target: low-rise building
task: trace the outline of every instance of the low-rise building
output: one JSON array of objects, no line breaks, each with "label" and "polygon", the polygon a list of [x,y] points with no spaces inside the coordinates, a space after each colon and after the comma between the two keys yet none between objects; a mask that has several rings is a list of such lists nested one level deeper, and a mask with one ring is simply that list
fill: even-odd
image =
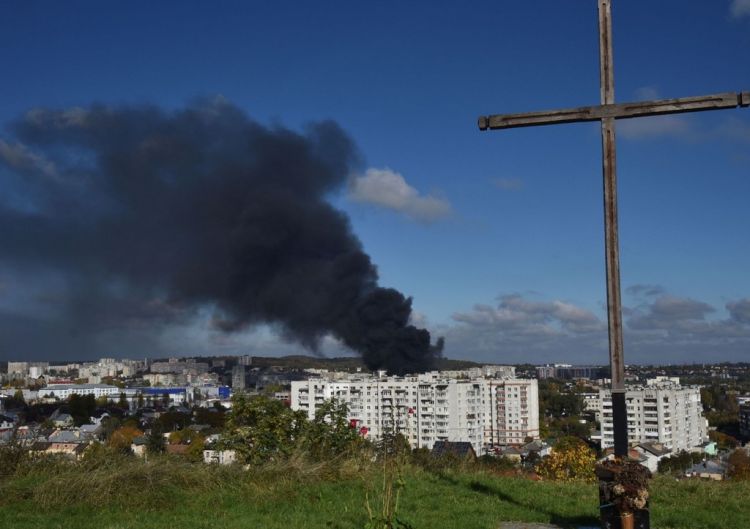
[{"label": "low-rise building", "polygon": [[111,396],[118,396],[122,390],[116,386],[104,384],[51,384],[39,391],[41,396],[50,396],[62,400],[67,400],[72,394],[81,395],[93,395],[94,397]]},{"label": "low-rise building", "polygon": [[237,462],[236,451],[234,450],[203,450],[203,459],[206,464],[216,464],[227,465]]},{"label": "low-rise building", "polygon": [[643,463],[652,473],[656,473],[658,469],[658,465],[661,460],[666,457],[668,457],[673,453],[661,443],[651,442],[645,442],[635,446],[636,450],[646,458],[645,462]]}]

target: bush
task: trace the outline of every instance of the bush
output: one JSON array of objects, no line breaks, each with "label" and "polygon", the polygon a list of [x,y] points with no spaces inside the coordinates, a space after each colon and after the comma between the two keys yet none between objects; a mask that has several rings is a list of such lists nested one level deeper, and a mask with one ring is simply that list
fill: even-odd
[{"label": "bush", "polygon": [[728,475],[731,479],[742,480],[750,480],[750,456],[745,449],[738,449],[733,451],[728,460]]},{"label": "bush", "polygon": [[14,438],[6,444],[0,445],[0,480],[8,477],[14,474],[20,466],[24,464],[28,459],[28,454],[26,449]]},{"label": "bush", "polygon": [[561,439],[554,447],[552,453],[542,459],[535,468],[540,477],[553,481],[579,481],[592,482],[596,480],[594,471],[596,462],[595,452],[579,439],[567,437]]}]

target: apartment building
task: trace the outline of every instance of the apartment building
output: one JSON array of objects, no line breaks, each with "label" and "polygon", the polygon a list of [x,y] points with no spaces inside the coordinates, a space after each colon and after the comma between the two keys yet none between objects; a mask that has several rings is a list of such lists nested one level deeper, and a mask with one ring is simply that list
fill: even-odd
[{"label": "apartment building", "polygon": [[485,453],[494,447],[512,444],[522,444],[527,437],[539,438],[537,381],[533,380],[472,377],[465,373],[461,378],[447,377],[440,373],[434,372],[421,375],[402,377],[386,377],[382,372],[376,376],[331,374],[325,377],[292,382],[291,405],[293,409],[306,411],[309,418],[314,417],[315,410],[327,400],[336,399],[348,403],[350,421],[363,435],[373,440],[380,439],[385,432],[398,432],[405,436],[412,446],[431,449],[436,441],[463,441],[471,443],[477,454]]},{"label": "apartment building", "polygon": [[[645,386],[635,386],[627,388],[626,397],[628,420],[628,439],[630,444],[649,442],[659,442],[672,451],[688,450],[701,444],[708,439],[708,424],[702,413],[702,407],[699,387],[682,387],[677,379],[648,381]],[[600,416],[602,431],[601,447],[606,448],[614,446],[611,391],[603,388],[600,392],[601,409]]]}]

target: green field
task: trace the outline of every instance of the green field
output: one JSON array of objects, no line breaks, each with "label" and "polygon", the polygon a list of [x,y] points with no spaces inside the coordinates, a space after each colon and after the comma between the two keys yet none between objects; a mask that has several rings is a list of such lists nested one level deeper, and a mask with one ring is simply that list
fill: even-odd
[{"label": "green field", "polygon": [[[130,457],[110,462],[85,465],[57,463],[37,464],[0,479],[0,527],[17,529],[88,528],[168,529],[173,528],[364,528],[369,521],[366,498],[375,514],[383,504],[383,470],[371,463],[313,464],[293,461],[254,469],[223,468],[163,459],[145,463]],[[414,528],[497,528],[500,521],[530,521],[555,523],[564,526],[597,524],[596,488],[589,484],[536,482],[516,477],[501,477],[479,472],[426,470],[408,465],[400,469],[403,480],[396,517]],[[657,529],[750,527],[750,483],[678,482],[664,478],[653,481],[652,526]]]}]

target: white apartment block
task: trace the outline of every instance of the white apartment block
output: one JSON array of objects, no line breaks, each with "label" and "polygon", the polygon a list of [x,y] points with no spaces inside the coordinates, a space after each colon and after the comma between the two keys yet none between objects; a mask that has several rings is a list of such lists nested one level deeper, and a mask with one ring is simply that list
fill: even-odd
[{"label": "white apartment block", "polygon": [[528,438],[539,439],[539,414],[538,383],[536,379],[513,379],[499,380],[485,379],[488,397],[487,406],[488,410],[485,420],[485,446],[489,447],[526,444]]},{"label": "white apartment block", "polygon": [[[628,440],[631,445],[649,441],[661,443],[674,452],[690,449],[701,444],[708,439],[708,423],[702,415],[702,407],[699,387],[681,387],[678,380],[662,380],[648,381],[646,386],[632,386],[627,389],[626,400],[628,419]],[[607,389],[600,390],[601,410],[600,417],[602,433],[601,445],[603,449],[614,446],[611,391]]]},{"label": "white apartment block", "polygon": [[103,396],[111,397],[112,396],[119,396],[123,390],[116,386],[101,384],[51,384],[42,389],[38,392],[40,396],[51,396],[61,400],[65,400],[74,394],[79,395],[93,395],[97,398]]},{"label": "white apartment block", "polygon": [[432,448],[435,441],[462,441],[471,442],[477,454],[482,454],[496,446],[523,443],[526,437],[539,438],[539,433],[537,380],[499,379],[472,377],[465,373],[461,378],[447,377],[442,373],[433,372],[421,375],[402,377],[386,377],[381,373],[377,376],[332,374],[326,377],[292,382],[291,405],[293,409],[306,411],[309,418],[313,418],[316,410],[327,400],[336,399],[348,404],[350,421],[369,439],[378,441],[385,432],[397,432],[404,435],[412,447]]}]

